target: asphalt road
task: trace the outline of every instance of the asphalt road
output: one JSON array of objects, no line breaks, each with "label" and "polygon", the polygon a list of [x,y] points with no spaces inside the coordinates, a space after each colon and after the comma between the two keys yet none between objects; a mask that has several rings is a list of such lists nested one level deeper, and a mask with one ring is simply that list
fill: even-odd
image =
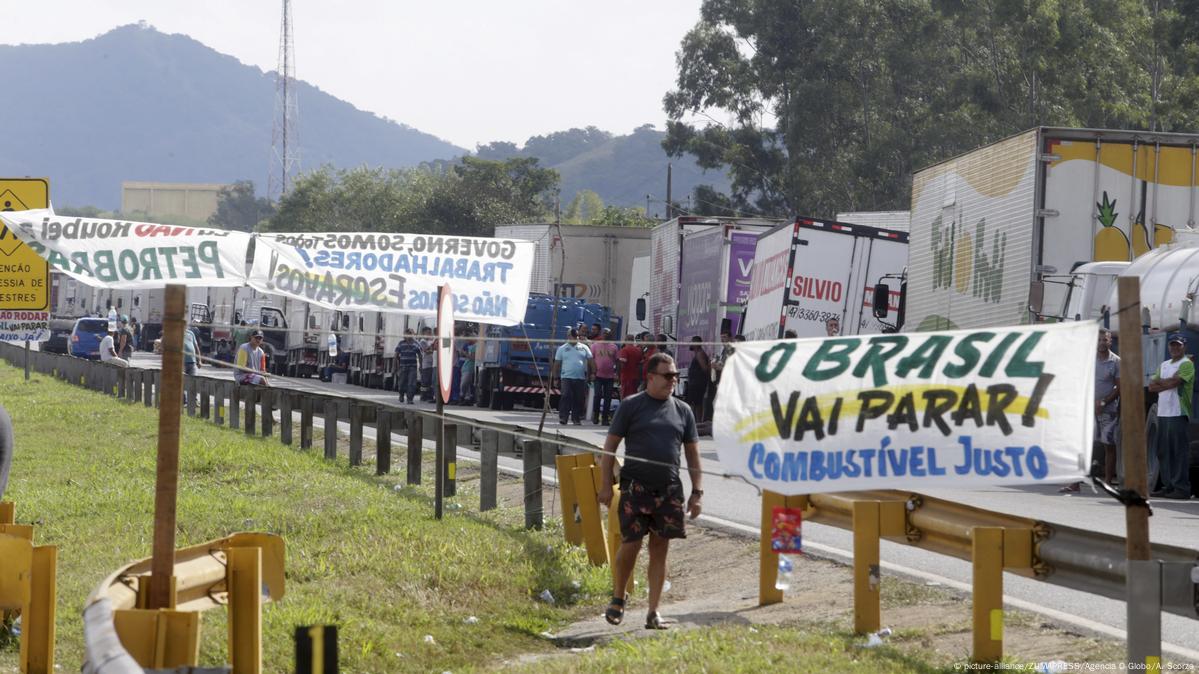
[{"label": "asphalt road", "polygon": [[[1057,485],[926,491],[928,495],[989,510],[1122,537],[1124,533],[1124,508],[1111,498],[1094,494],[1085,486],[1079,494],[1060,494]],[[1124,603],[1005,573],[1004,595],[1009,606],[1031,610],[1088,631],[1123,639],[1127,612]],[[971,566],[968,562],[883,540],[881,550],[884,570],[920,580],[970,590]],[[758,490],[740,479],[705,478],[705,518],[718,525],[756,534],[760,517],[760,496]],[[1199,549],[1199,498],[1185,502],[1155,501],[1149,528],[1152,542]],[[1162,640],[1166,658],[1199,663],[1199,621],[1162,614]],[[848,561],[852,558],[852,535],[849,531],[813,523],[804,523],[804,544],[812,553]],[[333,393],[375,402],[396,403],[395,393],[346,385],[325,384],[313,379],[285,380],[272,377],[271,385],[316,392]],[[479,408],[446,406],[447,414],[536,429],[541,414],[533,411],[495,411]],[[553,411],[547,416],[545,430],[573,437],[591,445],[602,445],[606,432],[601,426],[559,426]],[[701,453],[706,471],[721,470],[713,440],[701,440]],[[133,364],[140,367],[158,367],[158,359],[151,354],[136,354]],[[230,376],[228,370],[207,367],[200,372],[210,376]],[[502,457],[502,465],[519,472],[519,461]],[[554,470],[546,468],[545,478],[554,479]],[[471,451],[461,448],[460,456],[471,458]],[[415,407],[432,411],[431,403]]]}]

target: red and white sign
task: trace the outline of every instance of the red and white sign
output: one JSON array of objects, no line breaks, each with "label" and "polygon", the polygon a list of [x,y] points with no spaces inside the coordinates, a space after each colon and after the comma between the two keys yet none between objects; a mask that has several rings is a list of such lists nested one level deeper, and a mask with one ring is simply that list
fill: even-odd
[{"label": "red and white sign", "polygon": [[443,284],[439,290],[439,300],[437,320],[438,377],[442,401],[446,403],[450,401],[452,389],[452,375],[454,359],[454,346],[453,342],[454,326],[453,297],[448,284]]}]

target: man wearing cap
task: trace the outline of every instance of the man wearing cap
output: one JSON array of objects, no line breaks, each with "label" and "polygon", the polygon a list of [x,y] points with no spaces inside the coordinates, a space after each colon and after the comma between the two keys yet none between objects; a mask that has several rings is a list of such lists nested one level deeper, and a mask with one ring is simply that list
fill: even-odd
[{"label": "man wearing cap", "polygon": [[[235,377],[238,383],[243,384],[266,385],[266,378],[260,374],[265,372],[266,364],[266,356],[261,346],[264,336],[262,330],[253,330],[250,334],[249,341],[239,346],[236,359],[237,371]],[[246,370],[256,370],[252,372]]]},{"label": "man wearing cap", "polygon": [[1157,425],[1154,447],[1154,456],[1150,461],[1150,489],[1154,483],[1153,475],[1160,471],[1161,490],[1150,492],[1155,497],[1185,500],[1190,498],[1191,492],[1188,471],[1189,450],[1187,429],[1191,410],[1191,394],[1195,379],[1194,365],[1185,355],[1185,337],[1179,333],[1173,333],[1168,340],[1168,351],[1170,359],[1162,363],[1149,386],[1149,391],[1158,394],[1157,407]]}]

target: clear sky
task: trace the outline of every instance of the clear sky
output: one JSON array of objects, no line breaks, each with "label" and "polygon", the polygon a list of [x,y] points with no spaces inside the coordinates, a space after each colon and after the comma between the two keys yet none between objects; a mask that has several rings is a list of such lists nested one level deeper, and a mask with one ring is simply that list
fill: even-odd
[{"label": "clear sky", "polygon": [[[359,107],[473,150],[477,144],[500,140],[522,143],[528,136],[590,125],[622,135],[647,122],[664,129],[663,95],[674,86],[676,52],[685,33],[698,22],[701,0],[351,0],[338,3],[317,0],[292,0],[296,77]],[[0,43],[53,43],[86,40],[117,26],[144,21],[163,32],[186,34],[220,52],[268,71],[277,66],[282,0],[43,0],[10,5],[0,20]]]}]

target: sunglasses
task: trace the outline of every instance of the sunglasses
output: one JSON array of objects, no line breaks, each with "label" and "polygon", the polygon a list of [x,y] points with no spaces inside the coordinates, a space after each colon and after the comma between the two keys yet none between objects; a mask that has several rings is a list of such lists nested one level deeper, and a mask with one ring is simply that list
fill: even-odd
[{"label": "sunglasses", "polygon": [[650,374],[654,374],[660,376],[669,380],[677,380],[680,374],[679,371],[658,372],[650,372]]}]

